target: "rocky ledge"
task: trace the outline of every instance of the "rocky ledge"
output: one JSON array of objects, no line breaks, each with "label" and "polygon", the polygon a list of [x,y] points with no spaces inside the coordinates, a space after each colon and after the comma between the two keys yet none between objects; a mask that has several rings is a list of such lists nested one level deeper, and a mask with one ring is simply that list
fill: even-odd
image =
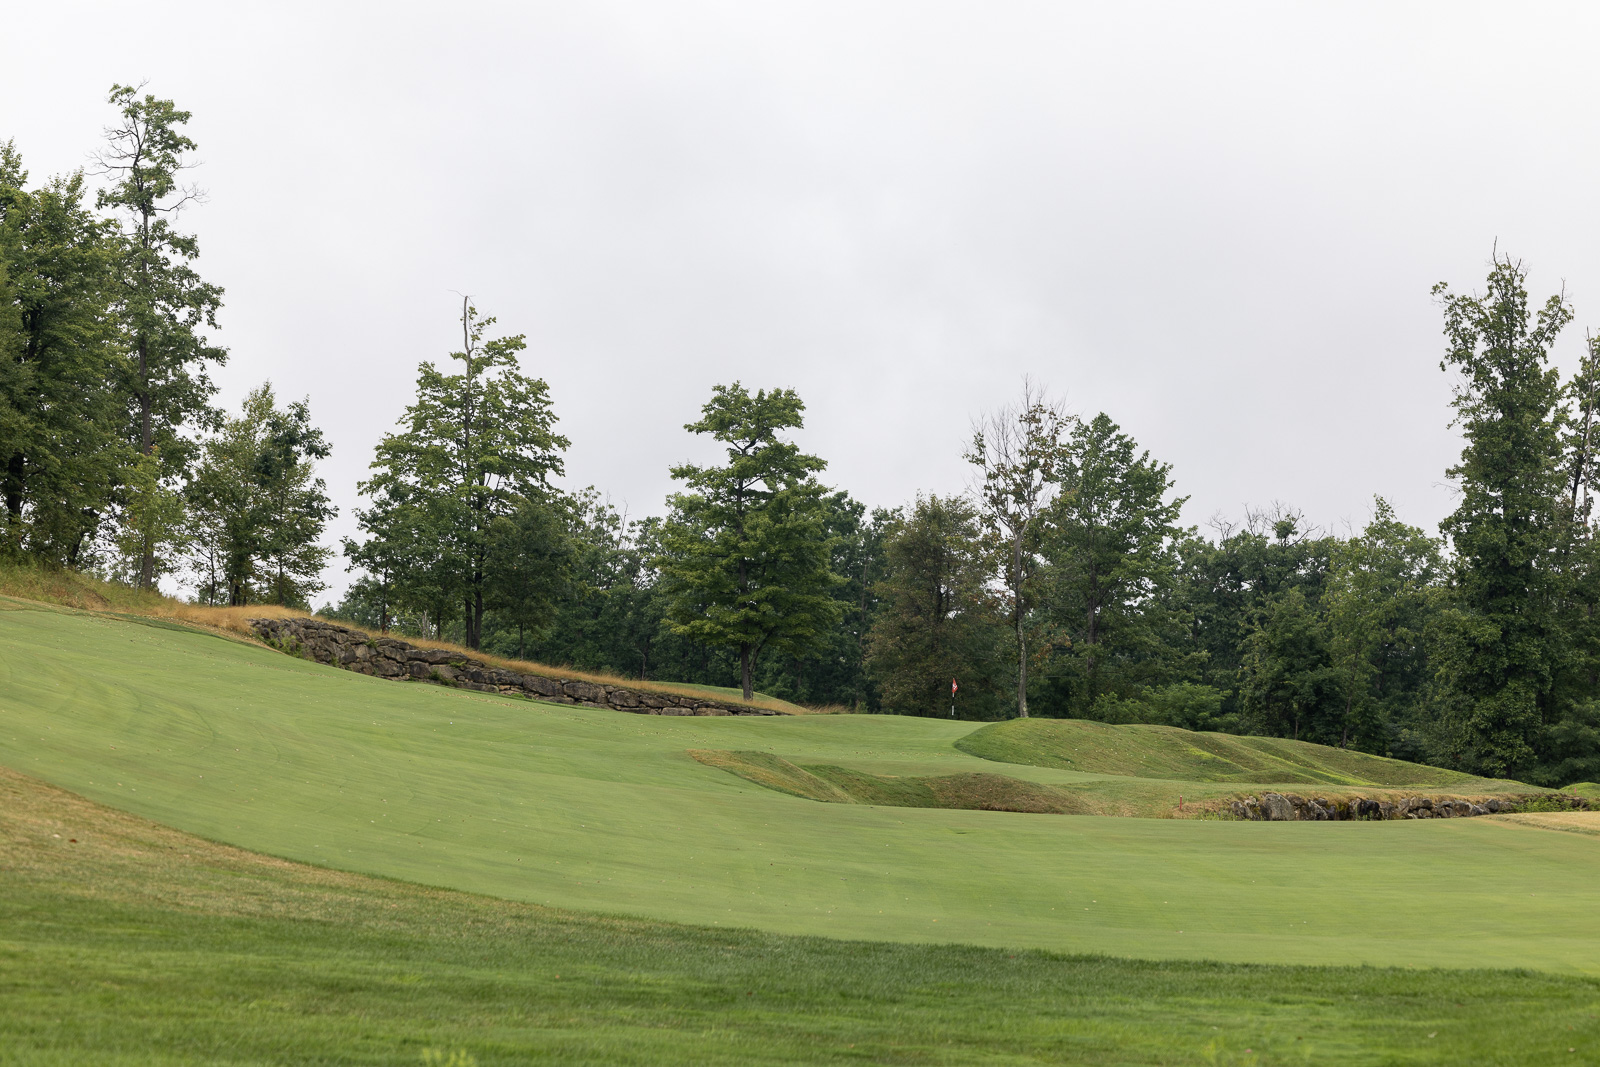
[{"label": "rocky ledge", "polygon": [[[1256,821],[1329,821],[1445,818],[1478,816],[1519,810],[1530,797],[1494,798],[1479,802],[1458,797],[1438,796],[1413,796],[1396,800],[1347,797],[1332,799],[1267,792],[1232,800],[1229,808],[1236,819]],[[1538,799],[1580,809],[1589,807],[1581,798],[1556,795],[1543,795]]]},{"label": "rocky ledge", "polygon": [[371,635],[351,628],[312,618],[252,619],[248,624],[264,642],[284,652],[359,673],[398,680],[415,680],[477,691],[521,696],[549,703],[571,704],[653,715],[774,715],[782,713],[741,704],[510,671],[494,667],[456,651],[421,648],[391,637]]}]

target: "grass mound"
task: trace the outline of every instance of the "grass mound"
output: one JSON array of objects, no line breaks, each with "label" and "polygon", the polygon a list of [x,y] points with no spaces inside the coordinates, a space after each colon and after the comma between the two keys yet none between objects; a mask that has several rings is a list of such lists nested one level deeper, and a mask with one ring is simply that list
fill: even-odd
[{"label": "grass mound", "polygon": [[1600,783],[1590,782],[1581,782],[1564,787],[1560,792],[1571,794],[1593,800],[1600,800]]},{"label": "grass mound", "polygon": [[311,867],[230,848],[97,805],[13,772],[0,773],[0,1058],[19,1067],[80,1063],[145,1065],[331,1063],[371,1066],[442,1061],[488,1067],[513,1064],[1056,1063],[1139,1065],[1449,1063],[1543,1064],[1591,1061],[1600,1052],[1599,980],[1519,971],[1446,971],[1147,962],[998,948],[830,940],[586,915]]},{"label": "grass mound", "polygon": [[1473,789],[1492,782],[1457,772],[1294,740],[1196,732],[1158,725],[1110,725],[1089,720],[1016,719],[983,727],[956,742],[960,750],[992,761],[1066,769],[1081,773],[1209,783],[1296,784],[1385,788]]},{"label": "grass mound", "polygon": [[975,772],[953,775],[904,777],[874,774],[836,765],[797,765],[765,751],[689,750],[695,760],[726,771],[755,784],[815,801],[900,807],[1066,814],[1091,813],[1091,806],[1068,790],[994,774]]},{"label": "grass mound", "polygon": [[725,770],[755,784],[794,796],[825,802],[846,803],[856,802],[854,797],[808,769],[800,767],[770,753],[755,751],[732,751],[692,749],[687,753],[700,763]]}]

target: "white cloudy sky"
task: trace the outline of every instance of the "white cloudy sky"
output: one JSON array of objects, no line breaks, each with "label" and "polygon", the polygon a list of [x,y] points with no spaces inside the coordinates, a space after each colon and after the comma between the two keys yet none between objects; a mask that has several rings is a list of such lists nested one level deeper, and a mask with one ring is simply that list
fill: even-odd
[{"label": "white cloudy sky", "polygon": [[36,178],[82,165],[109,119],[107,86],[137,79],[191,111],[210,203],[185,216],[203,243],[202,273],[225,287],[223,402],[270,376],[284,396],[306,396],[337,449],[324,474],[344,511],[334,535],[350,532],[355,481],[410,396],[415,366],[452,348],[458,290],[530,340],[525,369],[549,379],[570,448],[569,483],[598,485],[637,514],[660,509],[670,462],[701,454],[682,429],[718,381],[797,388],[810,408],[804,443],[830,461],[829,478],[871,505],[966,485],[960,450],[972,414],[1010,399],[1025,372],[1045,381],[1081,413],[1105,410],[1174,469],[1192,521],[1282,499],[1329,526],[1365,519],[1372,493],[1388,495],[1410,521],[1432,526],[1452,505],[1442,474],[1455,452],[1432,284],[1479,285],[1494,244],[1529,263],[1536,296],[1565,285],[1579,312],[1561,358],[1573,362],[1586,324],[1600,325],[1596,40],[1600,9],[1584,4],[862,3],[179,4],[31,4],[8,12],[0,85],[0,138],[14,137]]}]

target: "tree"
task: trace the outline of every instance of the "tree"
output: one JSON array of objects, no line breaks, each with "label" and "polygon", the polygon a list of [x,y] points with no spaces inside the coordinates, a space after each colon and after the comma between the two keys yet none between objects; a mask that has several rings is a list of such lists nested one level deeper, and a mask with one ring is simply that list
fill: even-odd
[{"label": "tree", "polygon": [[1427,660],[1424,637],[1435,603],[1435,583],[1441,567],[1440,546],[1421,530],[1398,521],[1389,503],[1379,496],[1374,503],[1374,516],[1361,535],[1346,540],[1335,548],[1323,600],[1329,638],[1330,663],[1343,706],[1339,743],[1382,754],[1389,750],[1391,726],[1408,711],[1427,682]]},{"label": "tree", "polygon": [[841,489],[822,497],[824,533],[830,546],[829,569],[841,579],[830,591],[839,608],[839,622],[828,628],[818,645],[805,654],[765,657],[758,681],[763,691],[799,703],[815,706],[840,705],[859,708],[872,703],[872,693],[865,666],[866,636],[878,606],[873,586],[883,572],[882,545],[887,514],[881,508],[869,515],[865,506]]},{"label": "tree", "polygon": [[[507,655],[513,646],[544,662],[569,664],[577,668],[649,677],[653,652],[663,619],[653,593],[654,571],[649,562],[657,553],[652,533],[659,519],[630,521],[591,487],[563,499],[559,512],[563,551],[550,551],[548,569],[529,579],[550,583],[549,615],[530,633],[519,627],[516,612],[494,609],[485,618],[485,646]],[[554,519],[557,509],[544,509]]]},{"label": "tree", "polygon": [[0,532],[0,552],[23,554],[58,565],[77,566],[83,559],[83,550],[110,509],[115,488],[126,481],[134,454],[122,441],[116,389],[126,370],[111,312],[114,232],[87,209],[81,171],[28,191],[26,173],[12,142],[0,143],[0,444],[0,494],[4,508],[4,530]]},{"label": "tree", "polygon": [[951,697],[951,681],[960,681],[962,718],[990,718],[996,713],[1001,687],[995,655],[1004,627],[985,591],[986,563],[975,507],[963,498],[930,496],[916,499],[908,515],[896,515],[885,532],[885,573],[874,589],[883,605],[869,633],[867,664],[878,686],[883,709],[900,714],[940,715]]},{"label": "tree", "polygon": [[1039,567],[1038,551],[1043,518],[1058,490],[1063,440],[1072,420],[1032,382],[1025,379],[1021,400],[977,420],[965,459],[978,468],[977,496],[980,502],[980,519],[988,539],[995,569],[1005,592],[1017,657],[1017,715],[1024,718],[1028,716],[1027,695],[1029,652],[1026,632],[1036,595],[1035,577]]},{"label": "tree", "polygon": [[[192,265],[200,253],[194,236],[177,233],[170,220],[201,195],[196,188],[180,186],[178,179],[197,145],[180,130],[192,115],[148,94],[140,98],[136,87],[114,85],[108,98],[120,117],[107,131],[108,144],[98,157],[101,172],[114,180],[97,196],[98,207],[112,209],[123,228],[118,268],[119,310],[134,359],[126,394],[130,409],[130,437],[141,454],[162,456],[161,479],[167,480],[186,467],[194,444],[183,436],[184,425],[192,420],[206,429],[216,426],[218,418],[208,404],[214,388],[207,376],[207,365],[225,362],[226,350],[210,344],[200,330],[215,327],[223,290],[202,280]],[[154,581],[156,541],[139,539],[144,554],[136,564],[136,585],[148,589]]]},{"label": "tree", "polygon": [[[1187,532],[1176,524],[1186,498],[1172,498],[1171,466],[1154,461],[1104,413],[1073,426],[1059,466],[1060,492],[1048,514],[1041,545],[1048,567],[1046,579],[1051,611],[1070,638],[1070,657],[1076,673],[1076,707],[1088,709],[1102,693],[1156,679],[1137,677],[1140,666],[1158,671],[1169,657],[1168,596],[1177,565],[1177,545]],[[1108,666],[1121,661],[1118,679],[1104,677]]]},{"label": "tree", "polygon": [[249,393],[238,417],[226,420],[220,433],[203,444],[200,464],[188,489],[203,575],[202,591],[233,606],[262,601],[307,608],[310,597],[325,586],[317,579],[331,551],[318,543],[327,522],[335,513],[313,463],[330,453],[321,431],[311,424],[307,400],[279,408],[270,382]]},{"label": "tree", "polygon": [[709,468],[686,463],[671,468],[671,475],[689,489],[670,498],[672,513],[663,531],[662,571],[667,584],[667,618],[675,633],[709,644],[737,649],[744,700],[753,700],[752,667],[763,652],[800,653],[815,647],[840,616],[840,606],[829,594],[839,579],[829,570],[829,542],[824,530],[823,490],[814,477],[826,464],[780,436],[783,430],[802,428],[804,405],[793,389],[759,390],[753,396],[739,382],[715,388],[698,421],[685,425],[691,433],[707,434],[726,445],[726,464]]},{"label": "tree", "polygon": [[450,375],[425,362],[419,369],[416,402],[406,409],[401,432],[384,436],[372,464],[373,476],[357,487],[375,502],[373,508],[356,513],[370,540],[364,545],[346,544],[352,560],[392,572],[404,599],[429,604],[440,631],[451,600],[460,606],[468,648],[479,649],[492,575],[490,554],[496,520],[513,516],[525,503],[552,499],[549,477],[561,474],[567,439],[554,432],[555,419],[546,382],[520,373],[517,355],[527,347],[523,335],[484,340],[494,318],[480,318],[468,298],[463,299],[461,321],[464,348],[449,355],[462,363],[461,373]]},{"label": "tree", "polygon": [[1210,523],[1216,534],[1215,541],[1196,536],[1186,537],[1178,544],[1171,613],[1182,620],[1184,634],[1172,637],[1173,647],[1183,647],[1195,679],[1225,693],[1223,720],[1240,715],[1240,686],[1246,640],[1275,600],[1295,588],[1311,603],[1320,603],[1335,540],[1313,529],[1298,510],[1279,502],[1265,508],[1248,508],[1240,524],[1215,516]]},{"label": "tree", "polygon": [[1327,630],[1315,604],[1298,588],[1292,588],[1271,602],[1244,644],[1241,699],[1242,715],[1247,732],[1329,743],[1339,735],[1342,706],[1337,679],[1330,659]]},{"label": "tree", "polygon": [[1554,697],[1566,639],[1558,617],[1562,592],[1558,562],[1571,508],[1563,442],[1566,414],[1558,371],[1549,366],[1549,350],[1573,314],[1561,295],[1551,296],[1535,315],[1530,313],[1523,264],[1496,255],[1482,295],[1454,294],[1442,282],[1433,289],[1443,306],[1446,353],[1440,367],[1460,372],[1452,405],[1466,440],[1459,462],[1448,471],[1462,493],[1458,507],[1441,525],[1454,547],[1454,592],[1464,620],[1449,670],[1460,699],[1452,704],[1451,725],[1473,767],[1491,775],[1519,775],[1533,766],[1541,730],[1561,716]]},{"label": "tree", "polygon": [[490,576],[485,601],[489,608],[517,627],[517,658],[523,658],[525,631],[541,632],[550,625],[556,604],[566,594],[570,583],[574,551],[565,516],[548,501],[524,499],[512,515],[495,517],[491,527],[487,569]]}]

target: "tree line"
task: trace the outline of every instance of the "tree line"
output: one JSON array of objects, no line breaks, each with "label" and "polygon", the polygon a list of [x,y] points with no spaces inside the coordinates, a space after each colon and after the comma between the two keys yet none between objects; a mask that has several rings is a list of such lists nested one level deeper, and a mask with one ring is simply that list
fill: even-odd
[{"label": "tree line", "polygon": [[206,603],[273,602],[303,606],[324,587],[318,577],[332,552],[318,543],[333,508],[312,466],[329,452],[303,401],[281,406],[269,382],[252,391],[236,416],[217,409],[209,371],[226,363],[228,352],[211,340],[224,292],[198,274],[198,240],[178,227],[182,210],[203,195],[182,181],[197,145],[183,132],[192,115],[138,88],[118,85],[108,95],[113,117],[91,171],[104,182],[92,195],[84,169],[32,185],[14,141],[0,143],[0,495],[5,506],[0,554],[99,573],[150,590],[166,575],[188,573]]},{"label": "tree line", "polygon": [[[794,443],[806,409],[794,390],[718,385],[686,430],[722,446],[718,463],[671,467],[679,487],[658,516],[621,514],[597,489],[562,489],[566,449],[547,382],[522,370],[526,343],[462,300],[459,351],[419,367],[414,400],[376,448],[342,555],[355,578],[330,613],[374,629],[455,640],[473,649],[631,676],[759,690],[808,704],[971,719],[1048,715],[1291,737],[1552,785],[1600,776],[1600,573],[1591,503],[1600,343],[1591,338],[1577,374],[1563,379],[1550,354],[1574,313],[1562,294],[1533,307],[1522,264],[1496,254],[1480,293],[1436,287],[1463,453],[1449,472],[1460,499],[1436,536],[1406,523],[1380,498],[1362,530],[1320,531],[1284,504],[1186,527],[1170,464],[1154,459],[1106,413],[1080,418],[1028,382],[1015,403],[977,418],[965,449],[972,488],[874,509],[825,483],[826,463]],[[196,192],[179,181],[195,147],[174,104],[119,85],[93,197],[84,171],[30,186],[15,146],[0,145],[0,454],[7,557],[92,571],[148,589],[164,575],[181,575],[203,603],[309,605],[334,551],[320,542],[334,508],[314,467],[329,451],[305,401],[282,403],[265,383],[234,414],[217,410],[208,371],[228,357],[210,338],[223,293],[197,274],[198,244],[175,223]]]}]

